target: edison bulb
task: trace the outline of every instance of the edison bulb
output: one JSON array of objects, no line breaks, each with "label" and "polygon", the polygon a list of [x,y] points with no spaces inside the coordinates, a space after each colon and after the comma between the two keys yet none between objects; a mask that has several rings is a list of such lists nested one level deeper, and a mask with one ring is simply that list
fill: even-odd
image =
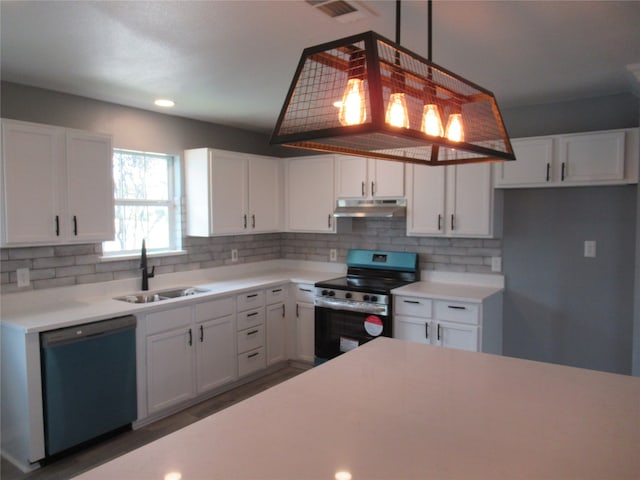
[{"label": "edison bulb", "polygon": [[390,97],[388,106],[386,112],[385,121],[390,125],[397,127],[409,128],[409,120],[407,110],[407,105],[404,93],[393,93]]},{"label": "edison bulb", "polygon": [[424,104],[423,112],[421,130],[426,134],[432,136],[437,136],[441,137],[444,135],[444,131],[439,111],[438,106],[434,104]]},{"label": "edison bulb", "polygon": [[342,103],[340,104],[339,117],[340,123],[345,126],[361,124],[365,122],[366,118],[364,84],[363,80],[354,78],[348,80],[343,97]]},{"label": "edison bulb", "polygon": [[452,141],[456,142],[460,142],[464,140],[464,132],[462,120],[462,116],[459,112],[455,114],[450,114],[449,117],[446,129],[446,138]]}]

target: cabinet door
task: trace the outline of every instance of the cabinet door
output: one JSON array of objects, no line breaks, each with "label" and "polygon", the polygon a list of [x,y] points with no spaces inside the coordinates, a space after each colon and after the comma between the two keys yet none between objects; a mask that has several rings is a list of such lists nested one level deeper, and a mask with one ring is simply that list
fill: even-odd
[{"label": "cabinet door", "polygon": [[512,141],[512,145],[516,157],[516,161],[510,162],[498,162],[495,164],[496,182],[496,187],[522,186],[539,185],[544,184],[553,180],[553,138],[540,138],[518,139]]},{"label": "cabinet door", "polygon": [[336,157],[336,196],[339,198],[363,198],[370,195],[370,186],[367,180],[367,158],[340,155]]},{"label": "cabinet door", "polygon": [[407,215],[407,235],[443,235],[445,226],[445,168],[411,164],[407,168],[407,194],[408,198]]},{"label": "cabinet door", "polygon": [[491,164],[485,163],[483,164],[471,164],[448,167],[447,176],[447,228],[450,236],[487,236],[491,234],[492,203],[491,170]]},{"label": "cabinet door", "polygon": [[286,360],[285,335],[286,335],[285,312],[285,307],[284,303],[276,303],[267,307],[266,322],[266,360],[268,365],[284,361]]},{"label": "cabinet door", "polygon": [[194,333],[191,327],[182,327],[173,330],[148,336],[146,340],[147,370],[147,396],[149,415],[191,398],[194,394],[193,385],[193,353]]},{"label": "cabinet door", "polygon": [[64,223],[69,227],[65,229],[69,239],[75,241],[101,241],[114,239],[114,194],[111,138],[108,136],[72,130],[67,132],[66,152],[67,156],[66,172],[67,211]]},{"label": "cabinet door", "polygon": [[212,151],[211,176],[211,217],[212,233],[217,234],[232,234],[243,233],[248,230],[250,222],[248,215],[247,168],[248,163],[245,156],[236,153],[216,150]]},{"label": "cabinet door", "polygon": [[335,233],[335,224],[333,213],[335,207],[333,190],[334,180],[333,156],[318,156],[301,159],[289,160],[287,168],[287,230],[292,231],[316,232]]},{"label": "cabinet door", "polygon": [[368,166],[369,164],[369,192],[372,197],[383,198],[396,198],[405,196],[404,181],[404,164],[401,162],[382,160],[369,159]]},{"label": "cabinet door", "polygon": [[280,227],[280,211],[282,203],[281,196],[280,164],[279,159],[266,157],[251,157],[249,160],[249,213],[250,231],[257,232],[277,231]]},{"label": "cabinet door", "polygon": [[313,363],[315,359],[315,340],[314,317],[315,319],[314,305],[305,303],[296,303],[296,328],[297,350],[297,358],[303,361]]},{"label": "cabinet door", "polygon": [[471,351],[479,351],[479,336],[478,332],[479,328],[475,326],[453,323],[454,322],[436,321],[435,344],[449,348],[453,348]]},{"label": "cabinet door", "polygon": [[5,244],[33,244],[58,242],[61,232],[60,228],[59,191],[59,182],[64,173],[62,169],[64,150],[64,130],[60,128],[2,120],[2,180],[1,184],[3,200],[3,240]]},{"label": "cabinet door", "polygon": [[236,352],[234,347],[236,333],[232,314],[223,317],[210,320],[197,324],[194,341],[196,345],[196,365],[197,393],[202,393],[230,382],[237,378],[236,369]]},{"label": "cabinet door", "polygon": [[567,135],[560,137],[560,180],[565,183],[573,183],[619,181],[624,180],[624,162],[625,132],[605,132],[599,133],[572,135]]},{"label": "cabinet door", "polygon": [[430,320],[415,317],[401,316],[394,316],[394,338],[427,344],[432,343],[431,337],[433,336],[432,323]]}]

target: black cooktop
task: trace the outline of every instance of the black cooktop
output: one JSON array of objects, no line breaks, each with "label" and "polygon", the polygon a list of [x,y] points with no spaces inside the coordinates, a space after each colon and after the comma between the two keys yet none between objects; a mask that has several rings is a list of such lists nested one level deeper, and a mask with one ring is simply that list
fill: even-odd
[{"label": "black cooktop", "polygon": [[386,294],[391,290],[412,282],[403,280],[386,278],[373,278],[351,277],[341,277],[316,283],[315,286],[321,288],[347,290],[371,293]]}]

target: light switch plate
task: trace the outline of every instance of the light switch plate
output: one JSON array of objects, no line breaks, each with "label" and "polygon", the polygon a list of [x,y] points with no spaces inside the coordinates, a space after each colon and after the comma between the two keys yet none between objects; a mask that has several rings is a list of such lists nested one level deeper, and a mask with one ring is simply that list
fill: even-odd
[{"label": "light switch plate", "polygon": [[232,249],[231,252],[231,261],[233,262],[237,262],[238,260],[238,250],[236,249]]},{"label": "light switch plate", "polygon": [[491,260],[491,270],[494,272],[501,272],[502,268],[502,262],[501,257],[492,257]]},{"label": "light switch plate", "polygon": [[29,268],[20,268],[16,270],[17,282],[17,286],[20,288],[24,287],[28,287],[30,284],[30,277]]},{"label": "light switch plate", "polygon": [[337,261],[337,249],[330,249],[329,254],[330,261],[334,262]]},{"label": "light switch plate", "polygon": [[585,240],[584,245],[584,257],[593,258],[597,257],[596,256],[596,241],[594,240]]}]

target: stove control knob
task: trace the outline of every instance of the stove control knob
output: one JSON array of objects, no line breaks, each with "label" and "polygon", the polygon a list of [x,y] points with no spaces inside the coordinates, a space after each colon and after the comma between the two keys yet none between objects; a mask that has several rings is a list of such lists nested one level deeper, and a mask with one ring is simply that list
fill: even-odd
[{"label": "stove control knob", "polygon": [[378,298],[377,296],[373,295],[370,297],[370,301],[375,302],[377,302]]},{"label": "stove control knob", "polygon": [[335,296],[335,292],[333,291],[329,291],[328,294],[328,296],[332,297]]},{"label": "stove control knob", "polygon": [[365,301],[369,301],[370,298],[369,295],[365,294],[363,297],[364,302]]},{"label": "stove control knob", "polygon": [[322,290],[321,294],[322,296],[326,296],[328,295],[328,291],[326,290]]},{"label": "stove control knob", "polygon": [[352,294],[348,292],[348,293],[345,294],[345,298],[348,299],[352,298]]}]

